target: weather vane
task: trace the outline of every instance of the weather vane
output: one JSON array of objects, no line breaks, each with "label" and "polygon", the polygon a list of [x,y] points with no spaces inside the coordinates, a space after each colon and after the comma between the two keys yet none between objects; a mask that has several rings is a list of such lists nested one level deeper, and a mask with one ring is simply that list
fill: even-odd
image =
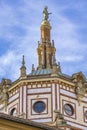
[{"label": "weather vane", "polygon": [[44,16],[44,20],[48,20],[50,14],[51,14],[53,13],[48,13],[48,9],[47,11],[48,7],[46,5],[43,11]]}]

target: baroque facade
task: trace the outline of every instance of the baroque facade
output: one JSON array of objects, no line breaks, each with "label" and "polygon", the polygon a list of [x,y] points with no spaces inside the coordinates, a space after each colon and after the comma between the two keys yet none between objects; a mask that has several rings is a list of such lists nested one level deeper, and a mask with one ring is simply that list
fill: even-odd
[{"label": "baroque facade", "polygon": [[71,130],[87,130],[87,82],[85,77],[83,73],[81,72],[75,73],[71,76],[69,76],[63,73],[62,72],[61,67],[59,62],[57,65],[55,56],[56,54],[56,49],[54,44],[54,40],[51,41],[51,37],[50,34],[51,30],[51,26],[49,21],[49,17],[50,13],[48,11],[46,6],[43,11],[44,16],[41,25],[40,29],[41,31],[41,39],[38,43],[37,53],[38,55],[38,66],[35,70],[34,65],[32,65],[32,69],[30,74],[28,76],[26,73],[26,68],[25,64],[24,55],[22,61],[22,65],[20,69],[20,76],[16,81],[12,82],[11,80],[7,79],[2,79],[1,83],[0,84],[0,112],[7,113],[5,114],[16,116],[22,118],[31,120],[37,122],[45,123],[51,126],[55,126],[55,125],[63,129],[64,128],[68,128],[67,130],[69,130],[69,126],[71,126],[74,128]]}]

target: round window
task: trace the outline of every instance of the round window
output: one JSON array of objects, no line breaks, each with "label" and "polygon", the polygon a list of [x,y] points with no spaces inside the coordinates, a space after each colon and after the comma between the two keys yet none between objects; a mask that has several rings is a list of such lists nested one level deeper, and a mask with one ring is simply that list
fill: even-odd
[{"label": "round window", "polygon": [[35,102],[33,107],[35,112],[40,113],[44,111],[45,109],[45,103],[41,101],[36,101],[38,102]]},{"label": "round window", "polygon": [[65,109],[65,113],[70,116],[72,116],[74,112],[72,105],[68,104],[65,104],[65,108],[63,109]]}]

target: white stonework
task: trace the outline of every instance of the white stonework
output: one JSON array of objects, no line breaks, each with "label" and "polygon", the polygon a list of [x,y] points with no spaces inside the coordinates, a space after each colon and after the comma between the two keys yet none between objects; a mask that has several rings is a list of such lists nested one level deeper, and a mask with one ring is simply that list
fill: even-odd
[{"label": "white stonework", "polygon": [[57,84],[56,88],[57,86],[57,96],[56,94],[57,98],[57,110],[61,109],[60,108],[60,91],[59,84]]},{"label": "white stonework", "polygon": [[70,97],[76,98],[76,94],[73,93],[69,91],[62,89],[60,89],[60,94],[66,95]]},{"label": "white stonework", "polygon": [[53,117],[53,122],[55,117],[54,112],[55,109],[57,108],[55,106],[56,104],[55,98],[56,100],[55,95],[55,91],[56,93],[55,88],[55,84],[52,84],[52,109],[53,113],[52,111]]},{"label": "white stonework", "polygon": [[75,124],[71,122],[68,122],[69,125],[79,128],[83,130],[87,130],[87,126],[82,126],[79,124]]},{"label": "white stonework", "polygon": [[[62,105],[64,105],[66,103],[68,102],[69,103],[73,106],[75,112],[73,116],[70,117],[68,116],[64,113],[64,117],[66,120],[74,123],[75,121],[75,127],[76,125],[77,124],[82,124],[82,126],[85,125],[83,126],[87,126],[87,123],[85,122],[84,121],[84,117],[83,108],[86,107],[87,107],[87,103],[83,102],[82,101],[80,105],[79,105],[77,100],[71,97],[72,96],[68,97],[67,98],[68,94],[67,96],[61,96],[61,100],[60,98],[61,102],[61,109],[62,112],[64,107]],[[86,109],[85,108],[85,110],[86,110]],[[63,104],[63,103],[64,103],[64,104]]]},{"label": "white stonework", "polygon": [[53,108],[53,112],[56,108],[55,107],[55,84],[52,84],[52,98]]},{"label": "white stonework", "polygon": [[23,100],[23,94],[22,96],[23,92],[22,87],[20,87],[20,99],[19,97],[20,105],[20,113],[24,112],[22,111],[23,107],[23,103],[22,105],[23,101],[22,98]]},{"label": "white stonework", "polygon": [[19,113],[19,99],[16,99],[16,100],[8,105],[8,109],[7,110],[9,115],[11,111],[13,108],[16,108],[17,112],[18,115]]},{"label": "white stonework", "polygon": [[27,114],[26,113],[26,96],[27,98],[26,90],[26,86],[24,86],[23,89],[23,113]]},{"label": "white stonework", "polygon": [[19,97],[19,93],[16,94],[9,98],[9,103],[14,101],[15,100]]},{"label": "white stonework", "polygon": [[42,88],[37,89],[39,88],[34,89],[36,88],[32,89],[28,89],[28,94],[40,93],[44,93],[51,92],[51,88],[44,88],[46,89]]},{"label": "white stonework", "polygon": [[[84,117],[87,110],[87,97],[83,97],[81,102],[79,106],[79,104],[77,99],[76,94],[75,92],[71,92],[71,89],[65,90],[67,89],[63,84],[63,89],[61,84],[58,84],[58,82],[47,85],[42,83],[42,87],[38,87],[38,85],[32,85],[34,87],[31,87],[31,85],[26,86],[27,85],[21,86],[20,86],[19,90],[12,96],[13,92],[12,94],[10,93],[11,97],[10,95],[8,104],[9,103],[7,107],[7,113],[10,114],[11,110],[14,108],[16,108],[18,117],[21,113],[25,114],[25,118],[30,119],[37,122],[50,122],[54,121],[55,117],[54,111],[57,109],[58,110],[60,110],[63,115],[65,120],[70,124],[74,125],[74,127],[77,127],[86,130],[87,125],[87,121],[86,117]],[[45,110],[41,113],[40,114],[38,113],[34,110],[34,105],[37,101],[41,101],[44,102],[45,106]],[[74,114],[72,116],[68,116],[65,112],[64,107],[65,104],[71,104],[74,110]],[[3,106],[4,105],[0,105],[0,111],[4,112]]]},{"label": "white stonework", "polygon": [[43,123],[48,122],[52,122],[52,118],[47,118],[43,119],[39,119],[35,120],[32,121],[38,122],[42,122]]},{"label": "white stonework", "polygon": [[[27,109],[29,110],[27,114],[28,118],[30,119],[34,119],[41,118],[39,119],[43,118],[41,119],[48,118],[49,116],[49,119],[52,115],[52,114],[51,110],[52,112],[51,108],[52,104],[51,103],[51,94],[46,94],[42,95],[42,93],[40,96],[40,93],[38,97],[38,94],[35,95],[29,95],[28,98],[28,107],[27,105],[28,108]],[[45,111],[44,111],[40,114],[35,113],[34,109],[33,108],[33,104],[37,101],[42,101],[46,104],[46,108]],[[31,108],[32,108],[32,109],[31,110]]]}]

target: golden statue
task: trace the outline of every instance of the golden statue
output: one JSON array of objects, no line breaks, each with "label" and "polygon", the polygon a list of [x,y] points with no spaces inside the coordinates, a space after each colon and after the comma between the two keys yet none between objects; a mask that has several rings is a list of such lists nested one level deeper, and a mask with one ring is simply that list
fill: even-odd
[{"label": "golden statue", "polygon": [[47,11],[48,7],[46,5],[43,11],[44,16],[44,20],[48,20],[50,14],[51,14],[53,13],[48,13],[48,9]]}]

